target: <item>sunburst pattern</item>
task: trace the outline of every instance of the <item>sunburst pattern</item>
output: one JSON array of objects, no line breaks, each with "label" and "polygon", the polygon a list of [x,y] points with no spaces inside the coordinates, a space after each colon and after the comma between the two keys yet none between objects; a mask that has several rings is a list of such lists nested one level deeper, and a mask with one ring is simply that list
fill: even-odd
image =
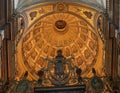
[{"label": "sunburst pattern", "polygon": [[[50,15],[42,19],[40,22],[44,23],[43,24],[44,29],[42,31],[42,35],[45,41],[51,45],[57,47],[64,47],[71,44],[72,42],[76,40],[76,36],[77,38],[79,34],[79,30],[78,23],[79,19],[76,17],[75,16],[64,13],[58,13],[56,14]],[[63,28],[58,28],[61,26]]]}]

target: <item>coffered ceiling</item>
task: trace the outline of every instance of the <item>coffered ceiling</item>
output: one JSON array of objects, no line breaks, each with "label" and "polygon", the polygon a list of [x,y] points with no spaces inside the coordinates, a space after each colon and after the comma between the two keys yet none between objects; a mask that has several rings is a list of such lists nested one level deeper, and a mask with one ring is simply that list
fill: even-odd
[{"label": "coffered ceiling", "polygon": [[22,11],[20,14],[21,17],[17,19],[22,21],[22,28],[18,20],[18,27],[21,27],[19,32],[17,36],[16,37],[16,44],[17,42],[16,49],[17,53],[16,54],[16,65],[17,73],[16,77],[20,78],[26,70],[29,71],[29,79],[38,79],[37,72],[41,69],[47,66],[47,61],[46,63],[45,59],[47,56],[51,59],[53,59],[56,55],[57,50],[60,49],[63,51],[63,55],[67,58],[69,58],[73,54],[75,58],[72,63],[73,65],[78,67],[82,69],[82,76],[86,77],[90,77],[92,75],[90,70],[94,67],[97,71],[99,75],[103,75],[104,73],[103,69],[104,67],[104,56],[105,58],[104,51],[104,37],[101,32],[103,23],[103,17],[101,13],[93,8],[87,5],[67,2],[49,2],[47,3],[43,3],[32,6]]}]

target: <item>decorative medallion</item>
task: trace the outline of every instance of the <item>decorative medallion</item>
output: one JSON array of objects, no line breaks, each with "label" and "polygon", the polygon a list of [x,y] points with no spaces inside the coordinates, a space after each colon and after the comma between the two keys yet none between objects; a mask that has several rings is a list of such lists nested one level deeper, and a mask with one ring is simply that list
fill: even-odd
[{"label": "decorative medallion", "polygon": [[55,22],[55,29],[57,32],[64,33],[67,31],[66,28],[67,23],[63,20],[59,20]]},{"label": "decorative medallion", "polygon": [[54,7],[54,10],[57,12],[66,12],[67,10],[67,5],[64,3],[59,3],[61,2],[57,3]]}]

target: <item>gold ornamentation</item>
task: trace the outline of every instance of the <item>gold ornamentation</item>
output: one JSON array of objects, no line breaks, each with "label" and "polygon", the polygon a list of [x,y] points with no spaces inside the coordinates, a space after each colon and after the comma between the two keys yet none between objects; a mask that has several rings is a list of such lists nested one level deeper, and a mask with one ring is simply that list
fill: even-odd
[{"label": "gold ornamentation", "polygon": [[83,44],[80,40],[77,40],[77,45],[78,43],[79,48],[83,48],[84,45]]},{"label": "gold ornamentation", "polygon": [[77,50],[77,49],[76,45],[72,45],[71,50],[72,50],[72,54],[79,52]]},{"label": "gold ornamentation", "polygon": [[67,10],[67,5],[64,3],[57,3],[55,6],[54,10],[57,12],[66,12]]},{"label": "gold ornamentation", "polygon": [[104,44],[105,40],[103,33],[103,22],[104,24],[103,19],[104,19],[102,15],[100,15],[97,20],[97,28],[99,35],[101,38]]},{"label": "gold ornamentation", "polygon": [[77,65],[80,65],[78,66],[82,65],[83,61],[83,60],[80,55],[77,59],[76,57],[77,63]]},{"label": "gold ornamentation", "polygon": [[91,38],[94,38],[92,39],[97,40],[97,36],[95,35],[96,34],[91,32]]},{"label": "gold ornamentation", "polygon": [[23,40],[25,42],[30,39],[30,35],[31,36],[29,32]]},{"label": "gold ornamentation", "polygon": [[[95,19],[96,15],[100,15],[98,14],[100,13],[93,9],[88,6],[85,6],[81,4],[73,3],[59,3],[53,2],[36,6],[38,5],[25,10],[22,14],[24,15],[25,23],[26,29],[25,27],[25,32],[22,38],[21,42],[19,42],[17,48],[16,46],[16,50],[18,53],[16,55],[17,62],[19,67],[20,67],[20,75],[17,77],[22,77],[22,73],[27,69],[30,73],[29,80],[36,79],[37,81],[37,71],[46,66],[47,64],[44,59],[47,55],[48,56],[52,59],[56,56],[56,52],[58,49],[62,49],[63,53],[64,56],[68,58],[70,57],[73,53],[75,57],[74,61],[75,60],[72,64],[82,69],[82,75],[86,77],[87,75],[89,78],[91,72],[90,71],[92,67],[96,67],[98,70],[102,68],[103,64],[104,56],[103,43],[101,43],[101,39],[99,38],[99,34],[95,32],[95,28],[97,20]],[[90,10],[91,14],[87,13],[85,13],[85,12],[85,11],[89,12]],[[31,13],[35,11],[37,12],[37,14],[35,13]],[[85,53],[88,53],[88,52],[85,51],[89,51],[89,53],[89,55]],[[32,15],[30,18],[30,12],[31,14]]]},{"label": "gold ornamentation", "polygon": [[81,39],[84,41],[88,40],[87,39],[87,38],[84,34],[80,34]]},{"label": "gold ornamentation", "polygon": [[92,15],[92,13],[87,11],[82,12],[90,19],[91,19]]},{"label": "gold ornamentation", "polygon": [[43,49],[44,53],[49,54],[49,50],[50,46],[48,45]]},{"label": "gold ornamentation", "polygon": [[37,53],[34,49],[31,54],[31,57],[34,61],[37,56]]},{"label": "gold ornamentation", "polygon": [[32,21],[35,17],[36,17],[37,13],[38,12],[34,11],[29,14],[31,18]]},{"label": "gold ornamentation", "polygon": [[95,42],[91,41],[89,43],[89,48],[90,46],[91,50],[95,50],[96,48],[95,49],[95,45],[96,47]]},{"label": "gold ornamentation", "polygon": [[67,27],[66,28],[67,24],[64,20],[57,20],[55,23],[55,31],[61,34],[63,34],[67,32],[69,30],[66,29]]},{"label": "gold ornamentation", "polygon": [[87,60],[89,58],[91,54],[89,50],[87,48],[84,52],[84,55]]},{"label": "gold ornamentation", "polygon": [[[73,22],[77,22],[77,20],[80,20],[78,18],[73,15],[65,13],[64,14],[62,13],[58,13],[54,14],[47,16],[41,20],[39,21],[43,24],[44,24],[42,28],[44,28],[41,32],[42,35],[46,42],[55,47],[63,47],[72,43],[76,38],[77,36],[78,38],[79,32],[78,28],[80,27],[76,26],[75,27]],[[77,25],[77,23],[75,24]]]},{"label": "gold ornamentation", "polygon": [[66,47],[65,53],[68,58],[70,55],[71,55],[69,47]]},{"label": "gold ornamentation", "polygon": [[[96,61],[94,61],[97,56],[98,51],[98,38],[95,33],[91,30],[90,30],[89,26],[86,22],[79,18],[74,15],[67,13],[56,13],[54,14],[45,16],[34,25],[31,28],[24,38],[22,44],[23,42],[23,53],[24,59],[26,63],[24,64],[28,65],[26,67],[32,72],[38,73],[36,72],[47,65],[43,63],[45,62],[44,57],[46,56],[50,56],[48,57],[53,58],[56,56],[56,52],[58,49],[62,49],[63,53],[66,57],[70,57],[72,54],[75,55],[76,55],[75,60],[76,63],[73,62],[73,65],[75,65],[79,67],[83,70],[82,74],[88,73],[90,70],[94,65]],[[90,68],[87,68],[88,67]]]},{"label": "gold ornamentation", "polygon": [[85,33],[85,34],[88,33],[88,29],[84,28],[81,28],[81,31]]},{"label": "gold ornamentation", "polygon": [[69,5],[68,9],[69,7],[68,11],[69,9],[69,11],[74,13],[82,17],[86,20],[93,26],[94,26],[95,17],[96,11],[91,8],[85,7],[82,6],[84,5],[79,6],[75,5]]},{"label": "gold ornamentation", "polygon": [[41,9],[40,7],[39,12],[41,14],[45,13],[45,11],[42,7]]},{"label": "gold ornamentation", "polygon": [[33,47],[31,42],[27,42],[29,43],[23,45],[23,49],[29,51],[31,51],[29,50]]},{"label": "gold ornamentation", "polygon": [[51,57],[55,57],[56,49],[55,48],[51,48],[50,55]]}]

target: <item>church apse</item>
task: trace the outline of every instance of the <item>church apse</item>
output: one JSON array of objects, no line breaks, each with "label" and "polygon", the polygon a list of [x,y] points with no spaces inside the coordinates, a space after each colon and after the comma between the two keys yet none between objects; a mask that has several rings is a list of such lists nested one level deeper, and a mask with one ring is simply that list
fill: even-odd
[{"label": "church apse", "polygon": [[[93,75],[92,68],[95,68],[96,72],[99,77],[105,76],[104,68],[105,66],[105,54],[104,37],[102,33],[103,32],[98,31],[96,23],[97,25],[98,23],[98,28],[101,29],[102,21],[98,22],[99,18],[100,13],[96,10],[85,5],[76,4],[68,3],[45,3],[45,4],[32,7],[23,11],[22,11],[20,15],[22,16],[23,20],[20,21],[22,26],[16,37],[16,53],[15,57],[16,61],[16,73],[15,78],[16,80],[20,80],[23,78],[25,71],[28,71],[28,75],[27,79],[31,81],[34,80],[38,81],[39,77],[38,72],[41,70],[46,69],[49,65],[54,63],[53,67],[50,69],[52,74],[53,73],[57,76],[53,76],[53,78],[58,80],[67,79],[65,78],[64,77],[65,73],[69,73],[70,69],[68,65],[63,65],[64,63],[58,65],[53,61],[56,57],[57,55],[57,51],[60,50],[62,51],[62,55],[67,59],[71,58],[73,55],[74,59],[71,59],[71,66],[75,68],[79,68],[81,70],[81,74],[80,72],[82,78],[90,78],[95,75]],[[53,85],[48,83],[48,84],[44,86],[51,86]],[[51,82],[56,85],[57,82]],[[48,78],[47,74],[44,78]],[[58,66],[62,66],[64,68],[62,68]],[[48,62],[52,60],[50,63]],[[69,84],[73,84],[71,83],[69,82]]]}]

